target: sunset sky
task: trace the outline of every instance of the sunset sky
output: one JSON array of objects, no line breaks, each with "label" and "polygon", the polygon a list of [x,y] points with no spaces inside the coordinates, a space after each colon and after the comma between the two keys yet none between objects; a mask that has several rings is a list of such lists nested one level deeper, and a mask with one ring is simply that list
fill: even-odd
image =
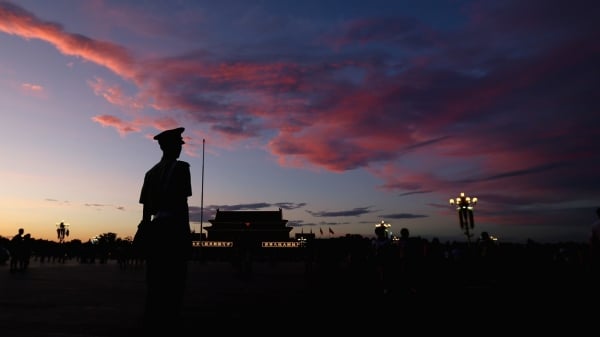
[{"label": "sunset sky", "polygon": [[447,201],[463,192],[480,200],[475,207],[475,236],[486,230],[503,241],[524,242],[529,238],[541,242],[586,241],[600,203],[600,7],[596,1],[515,0],[503,1],[306,0],[302,1],[128,1],[24,0],[0,2],[0,182],[0,236],[11,237],[22,227],[35,238],[56,240],[56,225],[62,221],[69,225],[71,239],[87,239],[110,231],[122,238],[133,235],[143,209],[138,202],[144,173],[160,159],[161,152],[153,136],[165,129],[183,126],[186,143],[181,158],[191,164],[193,195],[189,200],[193,230],[208,226],[216,210],[281,210],[293,233],[323,231],[326,238],[353,234],[372,236],[376,222],[390,222],[393,233],[408,227],[412,236],[464,241],[455,210]]}]

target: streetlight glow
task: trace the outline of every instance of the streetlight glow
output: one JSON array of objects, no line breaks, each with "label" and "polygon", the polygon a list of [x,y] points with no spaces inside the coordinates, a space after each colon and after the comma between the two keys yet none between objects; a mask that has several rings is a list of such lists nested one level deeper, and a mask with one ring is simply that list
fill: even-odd
[{"label": "streetlight glow", "polygon": [[67,224],[63,221],[61,221],[59,225],[58,223],[56,226],[57,228],[57,236],[59,240],[59,243],[63,243],[64,242],[66,237],[68,237],[70,233],[69,228],[69,224]]},{"label": "streetlight glow", "polygon": [[380,223],[375,224],[375,233],[382,230],[384,235],[386,238],[390,236],[391,234],[392,233],[388,230],[391,226],[391,224],[390,223],[386,223],[383,219]]},{"label": "streetlight glow", "polygon": [[387,223],[386,224],[384,220],[381,221],[381,222],[375,225],[375,227],[385,227],[386,229],[392,226],[390,225],[392,224]]},{"label": "streetlight glow", "polygon": [[474,221],[473,212],[475,204],[478,202],[478,197],[473,197],[465,196],[465,192],[461,192],[459,196],[454,199],[449,200],[450,205],[456,206],[456,209],[458,212],[461,229],[463,229],[464,233],[467,237],[469,243],[472,236],[471,230],[474,229]]}]

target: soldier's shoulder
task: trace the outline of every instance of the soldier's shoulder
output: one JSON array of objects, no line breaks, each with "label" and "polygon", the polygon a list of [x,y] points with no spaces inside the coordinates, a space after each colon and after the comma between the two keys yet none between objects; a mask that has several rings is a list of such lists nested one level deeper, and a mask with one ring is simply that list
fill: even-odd
[{"label": "soldier's shoulder", "polygon": [[146,171],[145,175],[148,176],[160,171],[160,163],[156,163],[156,164],[152,166],[149,170]]},{"label": "soldier's shoulder", "polygon": [[190,167],[190,164],[188,162],[179,160],[178,159],[177,164],[178,166],[188,168]]}]

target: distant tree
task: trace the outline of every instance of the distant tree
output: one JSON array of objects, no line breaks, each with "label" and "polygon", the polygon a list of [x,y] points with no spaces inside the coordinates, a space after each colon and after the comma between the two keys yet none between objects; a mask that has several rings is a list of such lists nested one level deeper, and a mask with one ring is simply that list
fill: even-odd
[{"label": "distant tree", "polygon": [[108,244],[109,246],[115,243],[117,239],[117,235],[116,233],[108,232],[109,233],[105,233],[98,236],[98,243],[101,244]]},{"label": "distant tree", "polygon": [[97,255],[100,259],[100,263],[105,263],[111,256],[116,249],[117,245],[117,234],[115,233],[109,232],[101,234],[97,237],[96,247],[96,251]]}]

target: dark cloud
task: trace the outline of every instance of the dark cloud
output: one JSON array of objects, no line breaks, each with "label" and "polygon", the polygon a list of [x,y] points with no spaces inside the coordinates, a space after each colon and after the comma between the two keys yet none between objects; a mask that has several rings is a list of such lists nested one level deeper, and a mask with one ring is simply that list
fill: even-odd
[{"label": "dark cloud", "polygon": [[358,217],[362,215],[367,214],[374,212],[373,210],[370,210],[371,206],[367,207],[358,207],[350,210],[334,211],[320,211],[316,212],[307,210],[306,212],[315,217],[345,217],[349,216]]},{"label": "dark cloud", "polygon": [[412,219],[425,218],[429,216],[427,215],[417,214],[403,213],[396,213],[392,214],[380,215],[381,218],[390,219]]},{"label": "dark cloud", "polygon": [[431,193],[434,191],[412,191],[410,192],[402,193],[398,195],[398,196],[402,197],[407,196],[418,194],[424,194]]},{"label": "dark cloud", "polygon": [[282,202],[280,203],[274,203],[273,205],[279,208],[281,208],[285,210],[291,210],[301,208],[307,205],[305,204],[307,203],[296,203],[286,202]]}]

